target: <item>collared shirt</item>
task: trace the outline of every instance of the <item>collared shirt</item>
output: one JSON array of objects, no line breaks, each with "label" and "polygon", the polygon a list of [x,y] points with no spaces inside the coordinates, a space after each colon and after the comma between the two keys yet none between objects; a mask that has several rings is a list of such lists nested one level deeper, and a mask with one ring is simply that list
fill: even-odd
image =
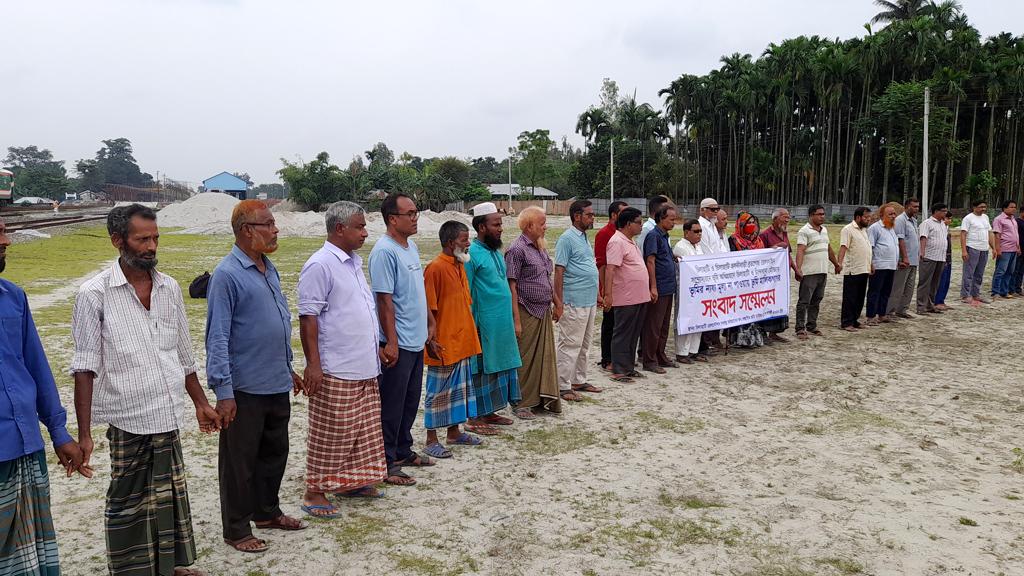
[{"label": "collared shirt", "polygon": [[259,395],[278,394],[292,390],[291,367],[292,358],[291,337],[291,317],[286,298],[282,292],[279,273],[270,260],[264,255],[265,273],[259,271],[255,263],[236,244],[215,270],[209,282],[206,331],[206,368],[208,384],[218,400],[234,398],[234,390]]},{"label": "collared shirt", "polygon": [[574,226],[570,226],[558,239],[555,250],[555,265],[564,268],[562,291],[563,304],[575,307],[591,307],[596,306],[598,291],[598,271],[593,250],[589,243],[585,232],[578,229]]},{"label": "collared shirt", "polygon": [[[384,234],[375,244],[369,256],[369,271],[372,289],[374,293],[391,295],[394,308],[395,322],[399,348],[412,352],[423,351],[427,336],[427,313],[423,279],[423,270],[416,244],[411,239],[407,239],[407,246],[402,246],[389,236]],[[385,338],[382,330],[381,341]]]},{"label": "collared shirt", "polygon": [[962,219],[960,228],[962,232],[967,232],[967,247],[981,251],[987,251],[990,249],[989,242],[989,234],[992,229],[992,227],[987,214],[976,215],[973,213],[968,214]]},{"label": "collared shirt", "polygon": [[779,247],[784,248],[791,253],[792,249],[788,235],[788,230],[783,230],[780,234],[774,227],[770,227],[759,234],[766,248],[775,248]]},{"label": "collared shirt", "polygon": [[1000,251],[1006,253],[1016,253],[1019,248],[1019,240],[1017,226],[1014,216],[1009,216],[1004,213],[1001,213],[994,218],[992,224],[994,232],[998,234],[999,246]]},{"label": "collared shirt", "polygon": [[674,256],[669,240],[668,232],[664,231],[661,227],[656,227],[652,233],[648,234],[643,247],[643,254],[645,262],[649,256],[654,255],[655,259],[655,282],[659,295],[666,295],[675,294],[677,290],[678,273]]},{"label": "collared shirt", "polygon": [[321,369],[324,373],[343,380],[358,381],[374,378],[381,373],[378,349],[380,338],[379,323],[374,296],[367,283],[362,267],[362,259],[357,253],[349,254],[328,241],[324,246],[312,254],[303,266],[298,281],[298,310],[300,316],[314,316],[317,320],[318,347]]},{"label": "collared shirt", "polygon": [[638,248],[643,252],[644,244],[648,235],[657,227],[657,223],[649,216],[642,226],[641,231],[634,240]]},{"label": "collared shirt", "polygon": [[704,254],[713,254],[722,253],[730,251],[728,242],[719,233],[715,222],[709,220],[701,216],[698,220],[704,233],[703,232],[700,244]]},{"label": "collared shirt", "polygon": [[[521,360],[514,330],[513,306],[504,257],[500,251],[490,249],[477,238],[471,244],[469,251],[471,259],[465,266],[472,302],[472,310],[483,353],[483,373],[493,374],[521,367]],[[474,362],[474,370],[480,370],[479,363]]]},{"label": "collared shirt", "polygon": [[894,270],[898,269],[899,255],[898,239],[894,228],[886,228],[880,219],[868,227],[868,236],[872,250],[872,263],[876,270]]},{"label": "collared shirt", "polygon": [[851,222],[841,229],[840,236],[840,246],[847,246],[847,252],[842,263],[842,275],[854,275],[869,274],[872,260],[872,248],[865,229],[860,227],[856,222]]},{"label": "collared shirt", "polygon": [[197,371],[180,287],[173,278],[153,270],[149,311],[142,305],[133,287],[126,278],[118,261],[108,268],[82,285],[75,301],[72,323],[72,333],[75,349],[69,372],[91,372],[95,374],[92,410],[93,425],[106,423],[133,434],[146,435],[168,432],[178,429],[183,421],[184,377]]},{"label": "collared shirt", "polygon": [[46,356],[35,326],[24,291],[9,281],[0,278],[0,386],[2,390],[0,408],[0,462],[11,461],[44,449],[44,445],[38,423],[45,425],[54,446],[58,447],[73,440],[66,430],[66,412],[62,405]]},{"label": "collared shirt", "polygon": [[948,228],[943,220],[930,217],[923,222],[919,228],[919,236],[927,240],[924,254],[921,255],[924,259],[936,262],[945,262],[948,249]]},{"label": "collared shirt", "polygon": [[797,244],[806,246],[801,271],[804,276],[818,274],[827,274],[829,261],[828,256],[829,242],[828,230],[823,224],[819,232],[808,222],[798,232]]},{"label": "collared shirt", "polygon": [[505,253],[507,279],[516,281],[518,301],[531,315],[537,318],[544,318],[552,303],[553,291],[551,276],[553,269],[552,261],[546,252],[541,250],[523,233],[514,241]]},{"label": "collared shirt", "polygon": [[611,266],[619,266],[613,282],[612,306],[619,307],[645,303],[650,302],[649,276],[640,251],[634,243],[619,230],[608,243],[607,264]]},{"label": "collared shirt", "polygon": [[699,243],[695,245],[683,238],[676,245],[673,250],[673,254],[678,257],[683,258],[691,256],[700,255],[704,254],[702,245]]},{"label": "collared shirt", "polygon": [[896,217],[893,228],[896,233],[898,240],[903,240],[908,261],[910,266],[918,266],[920,258],[920,245],[918,227],[916,218],[909,218],[905,212]]},{"label": "collared shirt", "polygon": [[426,298],[428,309],[433,312],[435,321],[435,340],[443,349],[438,360],[424,354],[425,364],[432,366],[449,366],[481,353],[481,348],[471,309],[471,296],[466,272],[464,266],[452,257],[441,253],[426,268],[424,272]]},{"label": "collared shirt", "polygon": [[[599,270],[606,265],[607,244],[611,237],[616,233],[617,229],[614,220],[608,220],[610,221],[595,234],[594,248],[596,263]],[[603,292],[603,279],[601,279],[599,273],[599,287]]]}]

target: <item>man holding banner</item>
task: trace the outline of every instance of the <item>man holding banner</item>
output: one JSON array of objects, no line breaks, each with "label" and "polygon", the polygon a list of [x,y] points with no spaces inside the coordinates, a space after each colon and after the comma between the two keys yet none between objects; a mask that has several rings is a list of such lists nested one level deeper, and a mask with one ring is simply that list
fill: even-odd
[{"label": "man holding banner", "polygon": [[[684,262],[691,257],[704,255],[701,239],[703,232],[700,222],[695,219],[689,219],[684,222],[683,228],[684,232],[684,238],[678,242],[673,250],[674,255]],[[676,349],[676,361],[685,364],[692,364],[696,361],[707,361],[707,356],[699,353],[702,333],[698,332],[685,334],[677,333],[675,337]],[[680,299],[680,309],[683,301]],[[709,231],[710,234],[716,231]]]},{"label": "man holding banner", "polygon": [[632,382],[634,378],[644,377],[635,368],[637,347],[647,305],[653,299],[648,283],[648,273],[641,252],[632,239],[641,232],[641,212],[635,208],[625,208],[619,213],[616,224],[618,230],[608,243],[606,261],[606,276],[604,302],[605,311],[613,310],[615,321],[611,350],[612,360],[612,380],[619,382]]}]

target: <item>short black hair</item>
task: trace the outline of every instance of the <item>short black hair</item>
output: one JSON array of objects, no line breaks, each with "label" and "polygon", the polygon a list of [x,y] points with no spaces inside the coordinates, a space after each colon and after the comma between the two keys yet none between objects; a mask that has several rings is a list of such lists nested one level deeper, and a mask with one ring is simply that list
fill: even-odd
[{"label": "short black hair", "polygon": [[628,203],[621,201],[613,201],[609,206],[608,211],[608,215],[611,219],[616,213],[621,211],[623,207],[628,207]]},{"label": "short black hair", "polygon": [[659,208],[664,204],[671,201],[668,197],[664,195],[657,195],[648,200],[647,206],[648,210],[648,215],[653,216]]},{"label": "short black hair", "polygon": [[117,234],[123,238],[127,236],[130,231],[130,221],[136,216],[153,221],[157,220],[156,212],[153,209],[136,203],[127,206],[117,207],[110,211],[107,218],[107,229],[110,236]]},{"label": "short black hair", "polygon": [[458,238],[461,233],[469,231],[468,227],[462,222],[454,220],[450,220],[443,223],[439,230],[439,239],[442,247]]},{"label": "short black hair", "polygon": [[1011,199],[1007,199],[1002,202],[1001,207],[1004,210],[1012,204],[1016,205],[1016,201]]},{"label": "short black hair", "polygon": [[385,223],[387,226],[389,215],[398,215],[397,203],[400,198],[406,198],[412,200],[410,196],[404,193],[398,192],[394,192],[385,197],[381,204],[381,213]]},{"label": "short black hair", "polygon": [[473,230],[479,234],[481,229],[484,225],[486,221],[486,215],[479,215],[473,217],[471,224]]},{"label": "short black hair", "polygon": [[904,203],[904,207],[906,207],[913,203],[920,203],[919,199],[915,197],[912,197],[907,199]]},{"label": "short black hair", "polygon": [[590,200],[582,199],[581,200],[577,200],[570,205],[569,210],[570,222],[572,222],[576,215],[582,215],[585,209],[586,208],[592,206],[592,202]]},{"label": "short black hair", "polygon": [[639,209],[631,207],[627,207],[620,212],[616,220],[616,228],[620,230],[634,220],[640,217],[641,213]]},{"label": "short black hair", "polygon": [[694,225],[700,225],[699,220],[690,218],[686,220],[683,225],[683,231],[691,231]]},{"label": "short black hair", "polygon": [[820,204],[815,204],[808,207],[808,216],[812,215],[819,210],[824,210],[824,206]]},{"label": "short black hair", "polygon": [[863,217],[867,213],[871,211],[869,207],[862,206],[855,209],[854,214],[854,218],[859,217]]},{"label": "short black hair", "polygon": [[947,204],[940,202],[935,202],[931,207],[931,213],[933,214],[940,211],[947,211]]},{"label": "short black hair", "polygon": [[654,213],[653,218],[656,223],[661,222],[667,215],[670,210],[677,211],[678,216],[678,212],[675,205],[669,202],[660,205]]},{"label": "short black hair", "polygon": [[980,205],[983,204],[987,204],[987,202],[983,199],[973,199],[971,203],[971,208],[975,208]]}]

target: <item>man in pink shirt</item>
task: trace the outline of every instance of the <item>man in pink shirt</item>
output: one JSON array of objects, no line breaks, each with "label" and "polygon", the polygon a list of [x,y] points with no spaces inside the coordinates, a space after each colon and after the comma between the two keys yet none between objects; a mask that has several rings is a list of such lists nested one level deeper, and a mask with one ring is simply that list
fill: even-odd
[{"label": "man in pink shirt", "polygon": [[625,208],[619,214],[616,221],[617,231],[608,242],[606,257],[606,271],[604,289],[604,301],[605,311],[613,310],[615,323],[611,348],[613,380],[621,382],[632,382],[633,378],[644,377],[635,368],[638,342],[645,315],[645,310],[652,297],[652,292],[649,287],[647,269],[640,251],[632,239],[641,232],[642,226],[641,212],[635,208]]},{"label": "man in pink shirt", "polygon": [[1018,297],[1011,292],[1011,281],[1016,260],[1021,252],[1015,215],[1017,207],[1016,202],[1007,200],[1002,203],[1002,212],[992,220],[992,231],[996,235],[994,257],[996,264],[991,289],[992,298],[999,297],[1007,299]]}]

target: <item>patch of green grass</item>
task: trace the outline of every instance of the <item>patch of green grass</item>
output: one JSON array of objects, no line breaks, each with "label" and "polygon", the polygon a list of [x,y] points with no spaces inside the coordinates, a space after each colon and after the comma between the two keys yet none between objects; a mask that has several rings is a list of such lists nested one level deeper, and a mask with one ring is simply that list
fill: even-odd
[{"label": "patch of green grass", "polygon": [[798,430],[799,432],[810,435],[822,435],[825,433],[826,429],[825,425],[819,422],[815,422],[799,427]]},{"label": "patch of green grass", "polygon": [[704,421],[698,418],[692,417],[680,420],[670,419],[649,411],[640,411],[635,414],[636,421],[642,426],[648,430],[666,430],[682,434],[690,433],[702,430],[706,425]]},{"label": "patch of green grass", "polygon": [[841,574],[848,575],[860,574],[864,572],[864,567],[859,563],[849,559],[841,558],[831,557],[817,560],[818,564],[830,566],[836,570]]},{"label": "patch of green grass", "polygon": [[1020,447],[1016,447],[1011,451],[1016,458],[1011,462],[1010,467],[1019,473],[1024,473],[1024,451]]},{"label": "patch of green grass", "polygon": [[599,532],[602,536],[609,538],[628,549],[628,556],[636,565],[644,565],[659,549],[668,548],[677,551],[689,546],[720,544],[727,546],[735,546],[744,533],[735,527],[723,528],[718,521],[708,518],[697,520],[669,517],[658,517],[643,520],[628,526],[615,524],[601,528]]},{"label": "patch of green grass", "polygon": [[694,496],[684,496],[672,495],[667,492],[663,491],[658,496],[659,503],[671,509],[682,507],[688,509],[724,508],[726,505],[716,501],[708,500]]},{"label": "patch of green grass", "polygon": [[117,253],[111,244],[104,226],[90,226],[47,239],[38,239],[19,243],[9,247],[4,278],[19,285],[30,295],[45,294],[66,284],[67,280],[78,278],[96,269],[102,264],[116,258]]},{"label": "patch of green grass", "polygon": [[1008,500],[1010,500],[1014,501],[1021,500],[1021,497],[1017,495],[1012,494],[1008,494],[1004,497]]},{"label": "patch of green grass", "polygon": [[328,520],[309,518],[311,522],[324,524],[326,533],[333,537],[341,553],[349,553],[359,549],[373,541],[384,541],[387,546],[388,534],[400,533],[388,521],[382,518],[360,513],[348,513],[343,518]]},{"label": "patch of green grass", "polygon": [[830,427],[837,431],[857,431],[869,428],[888,428],[893,429],[901,427],[899,422],[880,414],[865,410],[852,408],[843,410],[837,414]]},{"label": "patch of green grass", "polygon": [[960,517],[958,521],[960,525],[972,527],[977,527],[978,523],[970,518],[964,517]]},{"label": "patch of green grass", "polygon": [[256,569],[254,570],[250,570],[245,573],[245,576],[271,576],[269,573],[261,569]]},{"label": "patch of green grass", "polygon": [[556,455],[571,452],[597,443],[598,435],[577,425],[563,425],[550,428],[529,430],[515,437],[518,445],[523,450],[540,455]]}]

